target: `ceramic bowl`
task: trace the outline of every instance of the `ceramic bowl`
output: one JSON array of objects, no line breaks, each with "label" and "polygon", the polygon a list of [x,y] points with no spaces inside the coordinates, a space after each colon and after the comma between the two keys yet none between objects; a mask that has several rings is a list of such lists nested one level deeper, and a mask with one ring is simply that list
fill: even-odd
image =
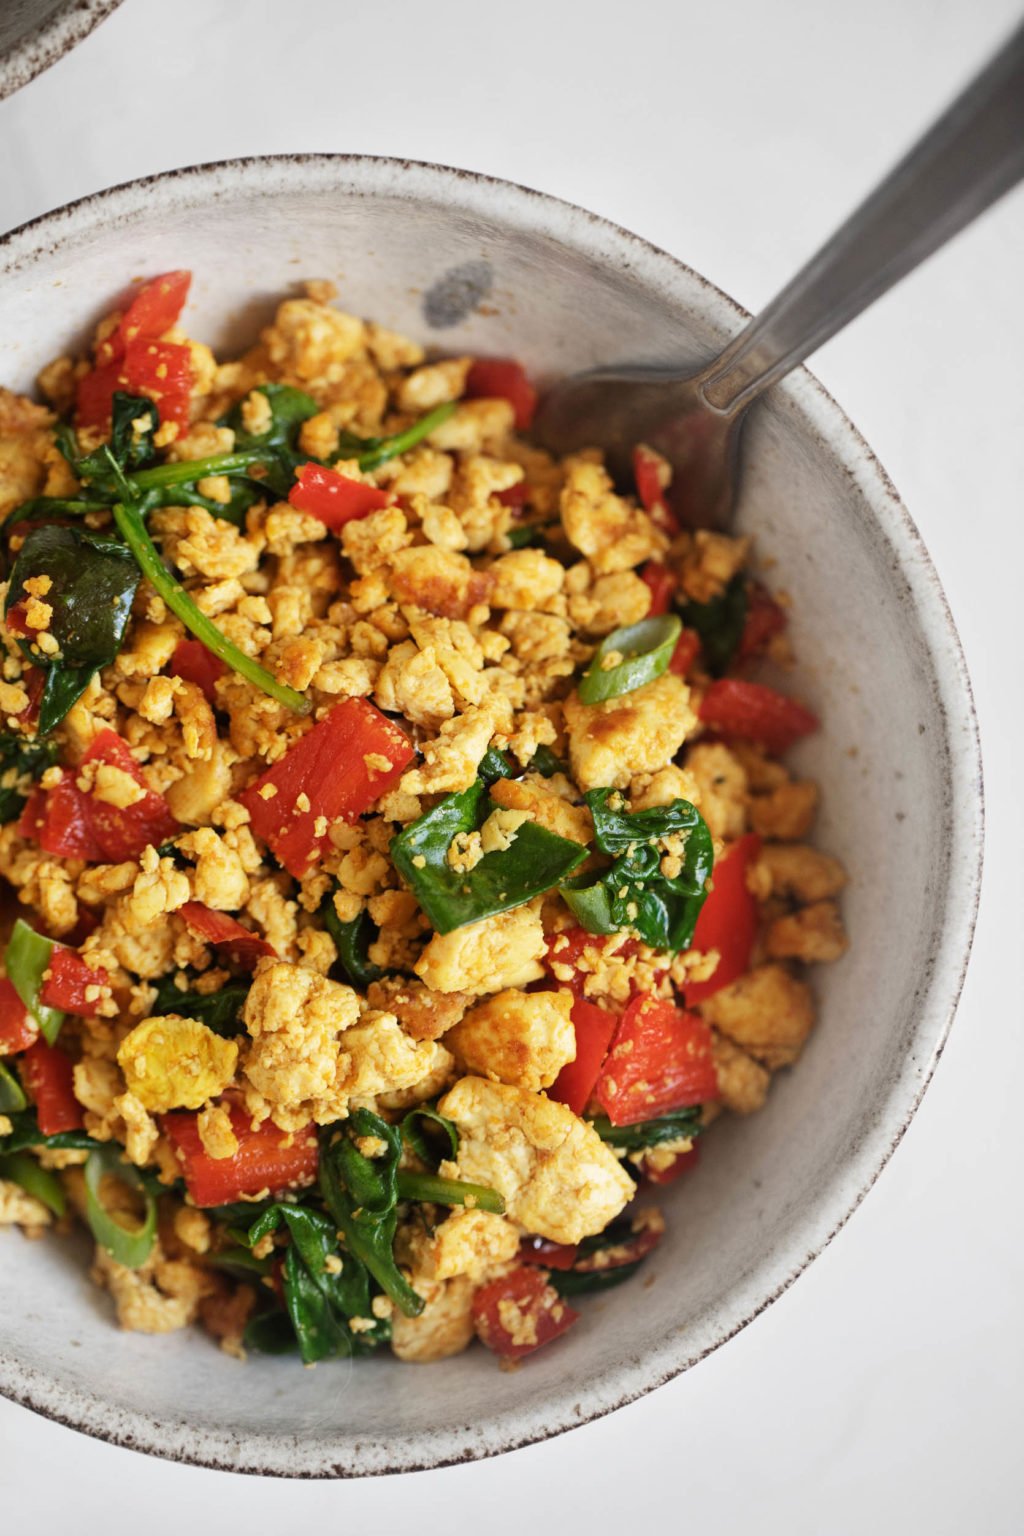
[{"label": "ceramic bowl", "polygon": [[0,10],[0,100],[9,95],[55,63],[80,42],[117,7],[121,0],[3,0]]},{"label": "ceramic bowl", "polygon": [[[852,881],[843,903],[853,945],[846,959],[816,976],[821,1020],[796,1070],[779,1075],[762,1114],[719,1122],[708,1135],[699,1171],[666,1193],[669,1233],[638,1283],[590,1300],[571,1335],[509,1375],[482,1349],[418,1370],[389,1358],[304,1371],[291,1359],[230,1360],[197,1331],[156,1338],[116,1332],[108,1299],[92,1287],[74,1245],[3,1237],[4,1305],[0,1319],[0,1390],[36,1410],[116,1443],[219,1468],[286,1475],[343,1476],[428,1467],[491,1454],[553,1435],[606,1413],[677,1375],[737,1333],[793,1281],[855,1210],[907,1127],[943,1046],[967,962],[979,884],[982,834],[979,748],[967,674],[950,612],[920,536],[868,446],[811,374],[801,369],[753,413],[739,522],[777,562],[774,579],[791,594],[798,668],[791,685],[822,714],[824,730],[800,747],[796,765],[825,786],[817,840],[846,863]],[[704,359],[743,323],[743,312],[700,276],[635,236],[575,207],[511,184],[440,167],[362,158],[301,157],[244,161],[171,173],[88,198],[10,234],[0,245],[0,381],[30,390],[38,366],[81,340],[129,277],[187,265],[195,274],[188,329],[219,347],[250,341],[281,295],[306,276],[334,279],[343,305],[449,351],[517,355],[538,378],[618,360],[664,364]]]}]

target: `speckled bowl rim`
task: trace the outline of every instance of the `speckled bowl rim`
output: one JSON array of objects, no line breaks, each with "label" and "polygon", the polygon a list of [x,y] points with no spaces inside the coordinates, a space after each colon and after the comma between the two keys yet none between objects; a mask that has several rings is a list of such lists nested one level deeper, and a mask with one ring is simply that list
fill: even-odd
[{"label": "speckled bowl rim", "polygon": [[[851,477],[874,517],[877,537],[887,543],[914,600],[935,670],[935,705],[945,719],[951,773],[946,795],[954,837],[946,847],[947,872],[958,845],[961,885],[948,897],[933,949],[921,958],[921,994],[914,1043],[922,1051],[913,1074],[904,1070],[876,1123],[852,1150],[845,1174],[826,1189],[780,1253],[762,1262],[766,1280],[760,1295],[703,1342],[673,1337],[593,1379],[577,1393],[566,1392],[556,1413],[515,1411],[526,1422],[441,1426],[393,1448],[303,1442],[287,1435],[198,1434],[189,1424],[122,1409],[100,1395],[68,1388],[58,1377],[28,1369],[0,1349],[0,1394],[44,1416],[113,1444],[196,1465],[259,1475],[336,1478],[432,1469],[487,1457],[540,1441],[602,1417],[673,1379],[733,1337],[781,1295],[840,1231],[872,1187],[908,1128],[943,1052],[966,974],[980,897],[984,820],[980,738],[969,675],[951,610],[920,534],[875,455],[829,393],[805,367],[775,387]],[[675,275],[698,288],[726,334],[739,328],[749,315],[728,296],[682,262],[628,230],[566,201],[499,178],[429,163],[363,155],[299,154],[243,158],[183,168],[122,184],[77,200],[14,229],[0,239],[0,278],[16,273],[65,237],[135,214],[142,204],[154,219],[164,209],[249,191],[337,190],[339,182],[358,195],[418,196],[486,212],[499,202],[503,217],[598,256],[613,251],[645,279]]]},{"label": "speckled bowl rim", "polygon": [[43,23],[31,29],[0,54],[0,101],[12,94],[51,66],[82,41],[121,4],[121,0],[66,0]]}]

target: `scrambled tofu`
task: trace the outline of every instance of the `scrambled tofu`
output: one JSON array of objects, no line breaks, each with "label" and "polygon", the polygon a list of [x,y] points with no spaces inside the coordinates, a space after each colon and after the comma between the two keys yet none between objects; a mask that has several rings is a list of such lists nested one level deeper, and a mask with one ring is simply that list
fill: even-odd
[{"label": "scrambled tofu", "polygon": [[[161,1190],[157,1236],[136,1269],[101,1247],[93,1277],[111,1294],[121,1326],[155,1334],[199,1323],[237,1358],[305,1275],[362,1349],[389,1341],[398,1359],[440,1360],[467,1347],[474,1337],[473,1296],[485,1285],[523,1282],[524,1237],[574,1245],[606,1228],[632,1200],[643,1173],[669,1177],[690,1136],[618,1152],[558,1096],[576,1101],[590,1058],[637,996],[681,1002],[695,983],[712,981],[719,950],[661,950],[652,928],[660,879],[675,880],[685,860],[685,839],[655,832],[651,874],[616,876],[614,929],[598,893],[573,899],[564,874],[539,895],[524,847],[568,868],[583,848],[579,884],[603,880],[610,857],[596,846],[589,790],[614,790],[622,812],[656,814],[687,800],[705,818],[717,859],[748,832],[756,849],[746,869],[756,931],[746,972],[697,1004],[691,1039],[708,1073],[701,1122],[765,1104],[773,1073],[793,1064],[815,1022],[807,971],[846,950],[842,864],[808,843],[819,787],[736,730],[710,734],[698,716],[712,680],[703,651],[627,690],[584,705],[577,685],[602,641],[614,653],[615,634],[665,603],[712,602],[728,590],[764,605],[772,596],[750,576],[752,541],[711,531],[675,531],[667,511],[671,464],[641,447],[635,495],[592,449],[557,459],[518,430],[530,392],[513,364],[429,356],[417,341],[344,311],[324,281],[293,292],[242,356],[222,360],[174,323],[161,328],[174,368],[159,358],[160,391],[139,383],[145,398],[127,428],[143,466],[175,465],[182,487],[147,520],[168,573],[221,638],[209,651],[148,581],[140,581],[117,655],[86,686],[39,752],[40,661],[58,656],[63,582],[32,563],[41,529],[16,510],[35,498],[88,496],[90,533],[119,538],[88,457],[113,438],[102,369],[185,275],[156,278],[147,298],[98,324],[89,355],[49,362],[38,376],[43,404],[0,388],[0,518],[8,583],[18,583],[0,607],[0,709],[5,721],[0,875],[38,932],[60,940],[46,983],[71,989],[55,1057],[48,1058],[69,1122],[123,1154],[123,1176],[106,1173],[103,1200],[116,1214],[138,1216],[142,1190]],[[311,1246],[282,1228],[254,1245],[265,1274],[236,1275],[222,1260],[241,1238],[245,1206],[283,1197],[322,1217],[319,1174],[341,1138],[353,1137],[369,1168],[363,1184],[350,1172],[351,1221],[382,1221],[385,1247],[425,1301],[424,1311],[407,1319],[384,1249],[367,1292],[337,1212]],[[70,1225],[16,1181],[17,1113],[0,1114],[0,1223],[33,1235]],[[392,852],[407,827],[440,809],[441,818],[464,815],[449,797],[487,786],[478,826],[461,820],[435,852],[438,864]],[[25,1153],[60,1182],[77,1217],[89,1221],[82,1167],[93,1153],[44,1141]],[[498,1295],[496,1323],[514,1348],[538,1341],[537,1298]],[[492,913],[443,933],[440,860],[470,915]],[[261,444],[266,459],[236,479],[231,467],[206,461]],[[478,1195],[444,1188],[458,1178],[498,1192],[504,1215],[479,1208]],[[3,1059],[35,1100],[31,1060],[15,1045]],[[738,685],[757,668],[746,654],[725,670]],[[789,642],[777,633],[770,656],[782,660]]]},{"label": "scrambled tofu", "polygon": [[559,1243],[571,1244],[600,1231],[624,1208],[634,1193],[634,1185],[620,1163],[594,1130],[563,1105],[524,1089],[493,1083],[477,1077],[465,1077],[440,1100],[439,1111],[455,1122],[460,1136],[459,1155],[452,1174],[495,1188],[505,1200],[508,1213],[525,1230]]}]

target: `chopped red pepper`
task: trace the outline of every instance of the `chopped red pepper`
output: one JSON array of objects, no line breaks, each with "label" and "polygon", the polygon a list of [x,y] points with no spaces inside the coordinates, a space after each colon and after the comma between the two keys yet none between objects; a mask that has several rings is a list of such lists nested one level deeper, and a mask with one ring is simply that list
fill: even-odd
[{"label": "chopped red pepper", "polygon": [[664,457],[642,443],[635,447],[633,453],[633,468],[637,494],[642,505],[657,526],[670,535],[678,534],[680,527],[678,519],[667,503],[665,494],[671,480],[671,467]]},{"label": "chopped red pepper", "polygon": [[81,759],[82,768],[93,762],[108,764],[120,769],[144,789],[144,794],[138,802],[124,808],[110,805],[91,793],[86,796],[90,822],[104,862],[117,862],[138,857],[148,845],[157,846],[175,835],[180,828],[162,795],[147,788],[140,768],[126,743],[113,730],[104,730],[97,735]]},{"label": "chopped red pepper", "polygon": [[472,1315],[477,1335],[486,1346],[505,1359],[518,1359],[550,1342],[563,1333],[578,1319],[579,1314],[569,1306],[547,1282],[546,1270],[532,1266],[522,1266],[478,1289],[472,1300]]},{"label": "chopped red pepper", "polygon": [[128,343],[121,356],[92,370],[79,381],[77,392],[77,426],[82,427],[104,427],[110,420],[114,393],[118,391],[151,399],[157,407],[162,423],[174,422],[183,430],[188,426],[190,398],[193,380],[191,353],[187,346],[150,340]]},{"label": "chopped red pepper", "polygon": [[193,639],[184,639],[179,641],[172,656],[169,670],[172,675],[195,684],[201,689],[211,706],[217,705],[215,682],[227,670],[224,663],[200,641]]},{"label": "chopped red pepper", "polygon": [[[608,937],[592,934],[578,925],[549,935],[547,939],[547,953],[543,961],[546,969],[559,986],[566,987],[581,998],[586,977],[594,968],[594,962],[599,961]],[[640,947],[635,939],[627,939],[615,952],[624,959],[632,957]],[[566,967],[572,972],[566,976]]]},{"label": "chopped red pepper", "polygon": [[799,703],[764,685],[724,677],[712,683],[701,701],[699,715],[704,723],[725,737],[738,737],[760,743],[770,754],[781,754],[800,739],[816,730],[819,723],[816,716]]},{"label": "chopped red pepper", "polygon": [[518,1256],[521,1263],[538,1265],[546,1269],[563,1271],[571,1269],[575,1264],[579,1246],[559,1244],[551,1240],[535,1236],[526,1236],[521,1241]]},{"label": "chopped red pepper", "polygon": [[73,1085],[73,1066],[70,1058],[60,1049],[40,1037],[19,1058],[19,1073],[22,1084],[35,1104],[39,1128],[46,1136],[69,1130],[81,1129],[84,1123],[82,1107],[75,1096]]},{"label": "chopped red pepper", "polygon": [[289,491],[288,501],[293,508],[313,515],[334,532],[349,522],[359,519],[388,505],[391,499],[389,493],[373,485],[356,480],[334,469],[308,462],[298,468],[296,482]]},{"label": "chopped red pepper", "polygon": [[677,584],[672,572],[661,561],[649,560],[641,570],[640,575],[651,591],[651,599],[648,616],[667,614],[672,607]]},{"label": "chopped red pepper", "polygon": [[109,974],[101,968],[91,969],[74,949],[63,946],[55,946],[51,954],[45,978],[40,989],[40,1001],[43,1005],[80,1016],[95,1016],[98,997],[88,995],[94,988],[110,986]]},{"label": "chopped red pepper", "polygon": [[710,1030],[704,1019],[648,994],[641,994],[628,1005],[593,1093],[614,1125],[626,1125],[654,1118],[675,1109],[714,1100],[718,1097],[717,1075],[713,1061]]},{"label": "chopped red pepper", "polygon": [[645,1158],[642,1166],[644,1178],[652,1185],[660,1186],[670,1184],[683,1175],[693,1170],[699,1162],[699,1143],[695,1143],[688,1151],[674,1153],[670,1164],[663,1166],[655,1166]]},{"label": "chopped red pepper", "polygon": [[248,929],[228,914],[214,910],[200,901],[191,901],[184,904],[178,911],[190,930],[212,945],[240,968],[251,970],[262,956],[276,957],[276,952],[266,939]]},{"label": "chopped red pepper", "polygon": [[590,1099],[617,1027],[618,1017],[614,1013],[596,1006],[585,999],[576,997],[571,1014],[576,1036],[576,1055],[573,1061],[564,1066],[548,1091],[550,1097],[563,1103],[575,1113],[581,1115]]},{"label": "chopped red pepper", "polygon": [[664,1220],[656,1210],[645,1213],[638,1213],[632,1225],[630,1233],[619,1242],[599,1248],[579,1259],[574,1267],[578,1273],[593,1273],[637,1263],[646,1257],[658,1246],[664,1233]]},{"label": "chopped red pepper", "polygon": [[39,1037],[39,1031],[10,980],[6,978],[0,978],[0,1057],[16,1054],[31,1046]]},{"label": "chopped red pepper", "polygon": [[[162,796],[146,788],[142,773],[126,743],[111,730],[100,731],[84,754],[78,771],[65,770],[57,784],[49,790],[35,789],[26,804],[18,825],[21,835],[35,840],[43,851],[62,857],[77,857],[94,862],[118,862],[139,856],[148,845],[158,846],[176,833],[179,827]],[[107,763],[123,771],[145,790],[141,799],[133,805],[117,808],[78,788],[77,780],[83,768],[91,762]]]},{"label": "chopped red pepper", "polygon": [[695,630],[684,627],[679,636],[669,664],[669,671],[681,677],[686,675],[695,663],[701,647],[700,637]]},{"label": "chopped red pepper", "polygon": [[520,508],[528,503],[530,496],[530,488],[526,480],[522,480],[496,493],[496,499],[504,505],[514,508]]},{"label": "chopped red pepper", "polygon": [[5,616],[4,621],[8,630],[13,634],[23,637],[34,636],[39,632],[37,628],[29,623],[27,616],[27,601],[23,599],[11,605]]},{"label": "chopped red pepper", "polygon": [[537,403],[537,391],[530,382],[521,364],[512,359],[494,358],[481,358],[472,363],[466,382],[466,395],[471,398],[502,398],[508,400],[514,408],[516,430],[527,431],[532,423]]},{"label": "chopped red pepper", "polygon": [[79,858],[92,862],[102,862],[103,854],[92,826],[88,797],[77,788],[74,772],[64,770],[58,782],[47,791],[36,785],[27,801],[18,824],[19,835],[36,842],[42,851],[59,857]]},{"label": "chopped red pepper", "polygon": [[414,748],[400,728],[364,699],[345,699],[294,744],[284,756],[236,797],[250,812],[252,830],[265,841],[288,872],[301,879],[329,842],[326,828],[339,817],[353,822],[395,784],[414,754]]},{"label": "chopped red pepper", "polygon": [[253,1130],[248,1115],[235,1105],[228,1110],[239,1150],[228,1158],[212,1158],[202,1145],[196,1113],[178,1111],[160,1116],[160,1126],[171,1142],[182,1170],[189,1195],[198,1207],[218,1206],[268,1191],[276,1196],[311,1184],[317,1175],[318,1147],[315,1129],[310,1125],[292,1133],[285,1133],[268,1121]]},{"label": "chopped red pepper", "polygon": [[23,673],[20,681],[28,695],[28,704],[14,717],[26,727],[34,727],[38,719],[40,704],[46,680],[46,673],[40,668],[32,666]]},{"label": "chopped red pepper", "polygon": [[749,969],[759,924],[757,904],[747,885],[747,872],[760,853],[761,841],[757,834],[746,834],[737,840],[714,866],[711,887],[697,921],[691,947],[704,953],[714,950],[719,951],[719,962],[711,978],[705,981],[688,983],[685,988],[686,1006],[691,1006],[710,996],[745,973]]},{"label": "chopped red pepper", "polygon": [[763,651],[774,636],[787,627],[787,614],[760,583],[748,583],[746,617],[737,655],[737,660],[745,660]]},{"label": "chopped red pepper", "polygon": [[191,271],[179,269],[154,277],[135,291],[116,329],[96,346],[97,364],[106,364],[124,355],[126,347],[134,342],[158,339],[175,324],[187,299],[191,281]]}]

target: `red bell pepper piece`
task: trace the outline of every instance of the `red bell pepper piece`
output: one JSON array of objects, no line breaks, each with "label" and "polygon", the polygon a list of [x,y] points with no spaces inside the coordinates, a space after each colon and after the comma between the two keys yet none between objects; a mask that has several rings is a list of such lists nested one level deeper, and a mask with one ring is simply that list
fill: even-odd
[{"label": "red bell pepper piece", "polygon": [[466,395],[470,398],[504,398],[512,404],[515,415],[515,426],[518,431],[527,431],[532,423],[537,403],[537,391],[530,382],[522,365],[512,359],[496,358],[480,358],[472,363],[466,381]]},{"label": "red bell pepper piece", "polygon": [[0,978],[0,1057],[17,1054],[30,1046],[39,1038],[39,1031],[10,980],[6,978]]},{"label": "red bell pepper piece", "polygon": [[494,494],[497,500],[504,505],[514,508],[519,508],[527,504],[530,498],[530,488],[526,480],[522,480]]},{"label": "red bell pepper piece", "polygon": [[377,487],[351,478],[334,469],[308,462],[297,470],[297,480],[289,492],[288,501],[293,508],[313,515],[334,532],[349,522],[363,518],[372,512],[388,505],[391,499],[389,493]]},{"label": "red bell pepper piece", "polygon": [[774,636],[787,627],[787,614],[760,583],[749,583],[747,590],[747,611],[737,655],[739,661],[745,660],[763,651]]},{"label": "red bell pepper piece", "polygon": [[201,689],[211,706],[215,706],[217,701],[215,687],[216,680],[227,670],[224,663],[200,641],[193,639],[183,639],[177,645],[171,659],[169,670],[171,675],[195,684]]},{"label": "red bell pepper piece", "polygon": [[92,370],[79,381],[77,392],[77,425],[83,428],[105,426],[110,420],[114,393],[118,391],[151,399],[158,409],[162,423],[174,422],[183,430],[188,426],[190,397],[193,380],[191,354],[188,347],[166,342],[140,340],[128,344],[121,356]]},{"label": "red bell pepper piece", "polygon": [[241,968],[252,969],[262,956],[276,957],[276,952],[266,939],[246,928],[230,915],[210,908],[201,901],[189,901],[178,910],[190,930],[213,946]]},{"label": "red bell pepper piece", "polygon": [[43,1005],[80,1016],[95,1016],[98,997],[88,995],[94,988],[110,986],[109,974],[101,968],[91,969],[74,949],[56,945],[52,951],[46,975],[40,989],[40,1001]]},{"label": "red bell pepper piece", "polygon": [[578,1273],[589,1273],[623,1267],[640,1261],[649,1255],[659,1244],[664,1233],[664,1221],[657,1212],[649,1212],[646,1220],[643,1213],[638,1213],[630,1234],[621,1241],[598,1249],[578,1260],[574,1267]]},{"label": "red bell pepper piece", "polygon": [[478,1289],[473,1298],[471,1310],[476,1334],[486,1346],[504,1359],[518,1359],[550,1342],[563,1333],[578,1319],[579,1314],[570,1307],[547,1282],[546,1270],[531,1266],[522,1266]]},{"label": "red bell pepper piece", "polygon": [[180,828],[162,795],[147,788],[140,768],[126,743],[113,730],[104,730],[98,734],[82,757],[81,767],[93,762],[104,763],[118,767],[144,789],[143,798],[134,804],[123,808],[110,805],[91,794],[87,795],[89,819],[104,862],[118,862],[139,856],[148,845],[158,846],[175,835]]},{"label": "red bell pepper piece", "polygon": [[191,282],[191,271],[178,269],[158,276],[135,290],[116,329],[96,347],[97,364],[106,364],[123,356],[127,347],[134,342],[158,339],[177,322],[188,295]]},{"label": "red bell pepper piece", "polygon": [[737,840],[714,866],[711,887],[697,920],[692,947],[706,954],[710,949],[719,951],[719,963],[710,979],[685,985],[685,999],[688,1007],[700,1002],[742,975],[749,969],[759,924],[757,904],[747,885],[747,872],[760,853],[761,839],[755,834],[746,834]]},{"label": "red bell pepper piece", "polygon": [[797,741],[817,729],[819,723],[816,716],[799,703],[764,685],[724,677],[712,683],[703,697],[699,711],[700,719],[712,729],[727,737],[737,737],[757,742],[774,755],[782,754]]},{"label": "red bell pepper piece", "polygon": [[669,671],[683,678],[694,665],[701,648],[700,637],[695,630],[684,627],[677,641],[669,665]]},{"label": "red bell pepper piece", "polygon": [[699,1143],[696,1143],[687,1151],[674,1154],[671,1163],[663,1167],[652,1166],[646,1159],[642,1165],[644,1177],[648,1183],[658,1186],[670,1184],[683,1175],[693,1170],[699,1162]]},{"label": "red bell pepper piece", "polygon": [[671,479],[671,469],[667,460],[644,444],[635,446],[633,453],[633,464],[634,478],[640,502],[657,526],[670,535],[678,534],[680,527],[678,519],[667,503],[665,494]]},{"label": "red bell pepper piece", "polygon": [[21,682],[28,695],[28,704],[15,718],[26,727],[34,727],[38,719],[40,703],[46,680],[46,673],[40,668],[32,666],[22,674]]},{"label": "red bell pepper piece", "polygon": [[39,1038],[19,1058],[19,1073],[22,1084],[35,1104],[39,1128],[46,1137],[62,1131],[81,1129],[84,1123],[82,1107],[75,1096],[73,1085],[73,1066],[70,1058],[58,1047],[50,1045],[45,1039]]},{"label": "red bell pepper piece", "polygon": [[712,1055],[710,1028],[698,1014],[687,1012],[650,994],[639,994],[627,1007],[593,1093],[613,1124],[624,1125],[655,1118],[671,1110],[714,1100],[718,1095],[717,1076]]},{"label": "red bell pepper piece", "polygon": [[27,616],[27,604],[26,600],[20,600],[11,606],[4,619],[7,628],[11,633],[23,637],[35,636],[39,630],[29,623]]},{"label": "red bell pepper piece", "polygon": [[518,1256],[521,1263],[538,1265],[546,1269],[563,1271],[571,1269],[575,1264],[579,1246],[559,1244],[551,1240],[535,1236],[527,1236],[522,1239]]},{"label": "red bell pepper piece", "polygon": [[642,567],[640,575],[651,591],[651,600],[648,616],[667,614],[672,607],[677,584],[675,578],[669,569],[662,562],[650,560]]},{"label": "red bell pepper piece", "polygon": [[[590,933],[581,927],[577,926],[548,935],[547,952],[542,963],[558,986],[569,988],[579,999],[582,995],[587,974],[594,968],[586,959],[588,952],[599,958],[608,937]],[[615,950],[623,958],[629,958],[636,953],[639,946],[636,940],[628,939]],[[566,976],[566,968],[570,968],[572,975]]]},{"label": "red bell pepper piece", "polygon": [[77,788],[74,772],[64,770],[59,781],[49,791],[36,786],[29,796],[18,824],[19,835],[37,843],[41,850],[56,856],[102,862],[103,854],[94,832],[90,815],[88,797]]},{"label": "red bell pepper piece", "polygon": [[585,999],[576,997],[571,1014],[576,1036],[576,1055],[573,1061],[564,1066],[548,1091],[550,1097],[563,1103],[575,1113],[581,1116],[590,1099],[618,1024],[618,1017],[614,1013],[596,1006]]},{"label": "red bell pepper piece", "polygon": [[265,841],[288,872],[301,879],[329,841],[327,831],[316,829],[322,819],[325,827],[338,818],[354,821],[395,784],[414,754],[414,748],[400,728],[364,699],[346,699],[337,704],[328,715],[297,741],[283,757],[236,797],[250,812],[252,830]]},{"label": "red bell pepper piece", "polygon": [[159,1125],[172,1144],[192,1200],[197,1206],[210,1207],[258,1195],[267,1190],[276,1197],[314,1182],[318,1166],[318,1145],[314,1127],[308,1126],[292,1133],[285,1133],[268,1121],[253,1130],[247,1114],[235,1105],[228,1110],[239,1150],[231,1157],[215,1159],[207,1153],[200,1138],[197,1113],[178,1111],[160,1116]]}]

